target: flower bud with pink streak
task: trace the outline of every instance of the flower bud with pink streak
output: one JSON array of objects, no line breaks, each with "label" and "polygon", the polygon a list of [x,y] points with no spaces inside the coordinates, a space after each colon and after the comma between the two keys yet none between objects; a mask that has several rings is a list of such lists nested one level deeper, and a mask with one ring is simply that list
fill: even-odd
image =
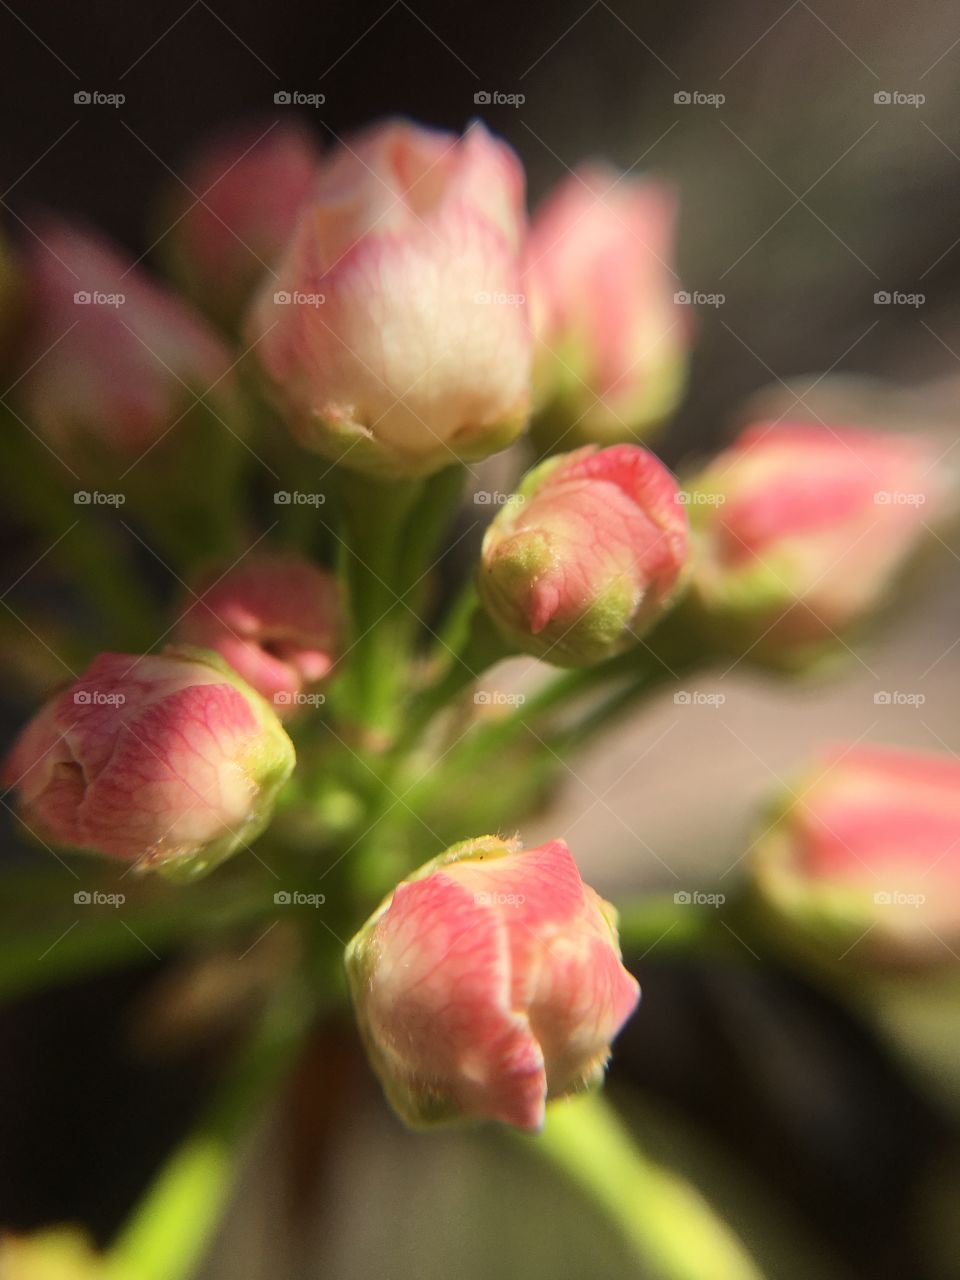
[{"label": "flower bud with pink streak", "polygon": [[960,762],[953,756],[872,745],[836,747],[821,754],[792,789],[755,846],[752,863],[753,876],[764,901],[792,928],[852,963],[956,965],[960,938]]},{"label": "flower bud with pink streak", "polygon": [[674,409],[684,389],[691,325],[691,308],[674,301],[679,285],[673,266],[677,198],[669,186],[651,179],[627,175],[596,161],[580,168],[551,191],[533,216],[525,259],[525,284],[529,294],[535,338],[535,434],[549,447],[571,448],[586,441],[607,444],[650,435]]},{"label": "flower bud with pink streak", "polygon": [[429,474],[459,459],[477,459],[506,447],[525,426],[529,401],[530,339],[521,287],[519,253],[525,225],[523,168],[511,149],[476,123],[462,137],[391,120],[363,132],[324,162],[312,201],[277,272],[254,304],[246,332],[280,405],[302,443],[352,468],[385,476]]},{"label": "flower bud with pink streak", "polygon": [[41,840],[184,878],[202,874],[256,837],[268,821],[275,796],[293,769],[295,751],[271,708],[214,653],[190,648],[171,648],[155,655],[100,654],[77,681],[51,699],[23,729],[3,765],[4,784],[16,790],[18,812],[28,829]]},{"label": "flower bud with pink streak", "polygon": [[235,327],[258,283],[270,274],[287,245],[308,202],[317,176],[321,153],[308,131],[297,122],[265,127],[235,129],[212,140],[192,157],[175,189],[163,204],[160,231],[167,231],[160,244],[173,276],[200,307],[231,329]]},{"label": "flower bud with pink streak", "polygon": [[301,695],[324,679],[329,673],[335,661],[342,631],[339,592],[334,575],[304,559],[283,555],[253,555],[214,580],[194,601],[177,627],[181,641],[214,650],[284,718],[296,710]]},{"label": "flower bud with pink streak", "polygon": [[26,255],[25,276],[31,311],[23,359],[27,370],[17,390],[28,422],[56,450],[65,450],[71,458],[117,453],[135,458],[162,441],[172,428],[188,431],[197,397],[204,397],[223,415],[235,414],[235,386],[229,374],[235,359],[226,346],[187,304],[145,274],[124,252],[96,236],[63,223],[48,221],[37,225],[39,240],[31,242]]},{"label": "flower bud with pink streak", "polygon": [[928,527],[942,519],[949,505],[951,482],[941,462],[945,445],[934,438],[849,427],[784,423],[756,425],[745,431],[686,486],[694,548],[691,599],[699,614],[698,622],[724,647],[764,661],[796,665],[835,651],[838,635],[882,606],[911,555],[932,536]]},{"label": "flower bud with pink streak", "polygon": [[545,1101],[594,1085],[602,1079],[612,1040],[637,1006],[640,988],[621,963],[614,909],[583,883],[567,845],[558,839],[524,852],[517,841],[484,836],[454,846],[398,885],[347,947],[347,966],[353,998],[368,1054],[392,1105],[407,1123],[417,1128],[456,1120],[489,1119],[533,1131],[543,1126]]},{"label": "flower bud with pink streak", "polygon": [[506,640],[518,649],[560,666],[591,665],[630,647],[670,606],[683,580],[687,549],[687,518],[673,476],[651,453],[637,445],[619,445],[599,450],[594,445],[550,458],[533,469],[490,525],[483,542],[479,587],[483,602]]}]

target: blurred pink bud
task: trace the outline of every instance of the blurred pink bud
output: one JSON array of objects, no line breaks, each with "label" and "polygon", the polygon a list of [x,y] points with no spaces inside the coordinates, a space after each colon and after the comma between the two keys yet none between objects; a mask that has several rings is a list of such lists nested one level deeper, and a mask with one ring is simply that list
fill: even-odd
[{"label": "blurred pink bud", "polygon": [[4,763],[4,785],[16,789],[19,813],[28,828],[43,840],[182,876],[201,874],[255,838],[268,821],[275,795],[294,767],[294,749],[269,706],[214,653],[174,647],[159,654],[140,657],[108,653],[96,657],[82,677],[42,708],[22,731]]},{"label": "blurred pink bud", "polygon": [[534,216],[527,244],[525,275],[535,336],[535,430],[551,444],[568,449],[584,442],[611,443],[649,434],[674,410],[683,389],[691,326],[691,308],[674,300],[680,286],[673,268],[677,200],[668,185],[628,175],[594,162],[572,173],[549,194]]},{"label": "blurred pink bud", "polygon": [[621,964],[614,909],[583,883],[567,845],[559,839],[523,852],[518,842],[483,836],[454,846],[401,883],[347,946],[347,966],[358,1019],[370,1058],[392,1105],[408,1124],[419,1127],[457,1119],[486,1118],[534,1131],[543,1125],[545,1102],[601,1081],[613,1038],[638,1005],[639,986]]},{"label": "blurred pink bud", "polygon": [[13,257],[6,239],[0,235],[0,371],[6,372],[10,365],[14,345],[22,325],[24,306],[23,290],[20,270]]},{"label": "blurred pink bud", "polygon": [[749,646],[752,657],[782,662],[803,661],[828,649],[838,633],[883,604],[907,559],[929,535],[928,526],[942,516],[948,494],[947,476],[939,462],[945,447],[929,437],[814,424],[760,424],[745,431],[688,486],[687,499],[695,550],[691,595],[716,635],[739,652]]},{"label": "blurred pink bud", "polygon": [[320,152],[308,131],[297,122],[268,127],[236,129],[212,141],[195,155],[163,209],[164,227],[173,224],[161,242],[174,277],[198,304],[231,329],[235,327],[255,287],[275,266],[291,237],[316,181]]},{"label": "blurred pink bud", "polygon": [[599,450],[594,445],[548,459],[530,472],[487,530],[483,544],[479,584],[482,600],[506,639],[520,649],[557,665],[573,666],[594,664],[630,646],[669,606],[681,582],[687,554],[687,518],[673,476],[649,451],[637,445],[619,445]]},{"label": "blurred pink bud", "polygon": [[25,361],[27,370],[18,389],[29,421],[54,447],[69,446],[81,453],[88,444],[137,456],[165,435],[204,394],[228,403],[233,384],[227,379],[234,359],[224,344],[184,302],[145,275],[127,255],[98,238],[59,222],[44,222],[27,254],[27,287],[33,315]]},{"label": "blurred pink bud", "polygon": [[480,458],[506,446],[525,426],[529,392],[530,340],[520,279],[519,250],[524,227],[522,167],[513,152],[476,123],[461,137],[392,120],[367,130],[324,163],[314,197],[274,279],[265,285],[253,309],[247,333],[293,427],[306,445],[357,469],[388,475],[424,475],[460,459]]},{"label": "blurred pink bud", "polygon": [[774,825],[768,828],[755,849],[753,871],[763,896],[792,925],[852,960],[957,962],[960,943],[960,763],[955,757],[893,748],[855,745],[826,751],[787,796]]},{"label": "blurred pink bud", "polygon": [[305,690],[327,676],[335,660],[340,632],[340,606],[337,583],[332,575],[306,560],[280,555],[250,557],[215,580],[202,592],[179,623],[178,635],[184,642],[215,650],[258,692],[270,703],[281,718],[295,711]]}]

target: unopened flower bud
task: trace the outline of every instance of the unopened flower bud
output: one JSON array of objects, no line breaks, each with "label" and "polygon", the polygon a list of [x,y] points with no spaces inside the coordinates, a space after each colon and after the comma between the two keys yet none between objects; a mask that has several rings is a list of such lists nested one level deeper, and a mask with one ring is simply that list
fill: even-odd
[{"label": "unopened flower bud", "polygon": [[594,445],[546,460],[527,474],[512,502],[506,503],[488,529],[483,544],[479,586],[484,604],[506,639],[519,649],[560,666],[593,665],[630,646],[670,605],[681,579],[687,553],[687,521],[673,476],[650,452],[637,445],[619,445],[599,450]]},{"label": "unopened flower bud", "polygon": [[656,429],[676,406],[684,387],[692,308],[677,302],[679,286],[673,267],[676,203],[672,190],[657,181],[625,175],[603,164],[591,163],[567,177],[547,197],[534,216],[527,245],[525,279],[530,295],[534,334],[535,434],[547,444],[568,449],[585,442],[606,444],[646,436]]},{"label": "unopened flower bud", "polygon": [[887,963],[955,964],[960,943],[960,763],[950,756],[871,746],[838,747],[822,755],[790,791],[772,826],[768,824],[754,851],[752,871],[762,897],[796,932],[827,949],[834,959]]},{"label": "unopened flower bud", "polygon": [[198,398],[209,394],[225,412],[236,391],[228,375],[235,358],[192,308],[154,281],[121,252],[98,238],[59,222],[41,224],[38,240],[29,246],[25,275],[31,318],[23,355],[27,370],[18,389],[30,423],[56,449],[65,449],[75,458],[91,450],[138,457],[187,416]]},{"label": "unopened flower bud", "polygon": [[97,656],[80,679],[49,701],[24,728],[4,763],[4,785],[16,789],[19,814],[30,831],[45,841],[182,876],[201,874],[255,838],[269,820],[274,798],[294,766],[294,748],[270,707],[213,652],[175,647],[158,654],[140,657],[108,653]]},{"label": "unopened flower bud", "polygon": [[264,288],[252,310],[247,335],[290,423],[303,443],[352,468],[385,476],[430,474],[460,459],[478,459],[505,447],[525,426],[529,397],[530,341],[520,278],[519,251],[524,227],[522,167],[512,151],[475,123],[462,138],[399,121],[372,127],[324,163],[311,202],[274,278]]},{"label": "unopened flower bud", "polygon": [[948,492],[938,443],[925,437],[815,424],[760,424],[747,430],[686,487],[693,547],[690,601],[700,611],[699,623],[726,648],[772,662],[797,665],[830,650],[838,635],[883,604],[898,573],[928,534],[928,526],[941,516]]},{"label": "unopened flower bud", "polygon": [[198,305],[227,327],[234,328],[257,284],[271,272],[290,239],[315,183],[320,154],[308,131],[298,123],[286,123],[272,127],[236,129],[211,141],[194,156],[163,208],[164,229],[171,228],[160,243],[175,278]]},{"label": "unopened flower bud", "polygon": [[299,695],[328,676],[336,657],[341,626],[338,588],[333,575],[306,560],[284,555],[250,556],[202,590],[180,622],[177,633],[182,641],[217,651],[283,718],[297,709]]},{"label": "unopened flower bud", "polygon": [[457,845],[430,862],[396,888],[347,947],[347,967],[357,1016],[371,1061],[395,1110],[415,1128],[460,1119],[491,1119],[531,1131],[542,1127],[545,1102],[601,1081],[611,1041],[638,1004],[639,986],[621,964],[614,909],[583,883],[567,845],[559,839],[523,852],[518,842],[483,836]]}]

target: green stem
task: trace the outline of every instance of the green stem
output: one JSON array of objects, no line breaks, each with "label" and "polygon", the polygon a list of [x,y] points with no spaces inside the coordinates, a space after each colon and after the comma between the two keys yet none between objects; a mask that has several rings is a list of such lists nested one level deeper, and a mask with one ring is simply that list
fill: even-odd
[{"label": "green stem", "polygon": [[537,1139],[519,1139],[560,1170],[583,1190],[617,1227],[645,1275],[651,1272],[663,1280],[762,1280],[760,1271],[732,1232],[692,1184],[646,1155],[611,1105],[599,1094],[590,1094],[550,1105],[545,1129]]},{"label": "green stem", "polygon": [[465,481],[465,468],[457,463],[429,477],[423,482],[420,499],[404,529],[401,564],[401,582],[405,591],[414,592],[423,574],[433,567],[431,560],[462,500]]},{"label": "green stem", "polygon": [[[463,746],[454,753],[451,762],[459,769],[476,767],[484,760],[506,748],[543,717],[598,687],[601,687],[621,673],[623,658],[594,667],[566,671],[550,679],[508,714],[478,726],[465,740]],[[635,666],[637,660],[630,655]]]},{"label": "green stem", "polygon": [[197,1131],[179,1148],[161,1172],[105,1258],[107,1277],[115,1280],[181,1280],[193,1274],[206,1249],[232,1191],[236,1166],[252,1119],[256,1117],[259,1103],[291,1064],[299,1048],[313,1011],[305,990],[297,983],[273,1001],[222,1085],[213,1104]]},{"label": "green stem", "polygon": [[16,482],[7,486],[7,500],[19,519],[46,540],[43,552],[53,547],[49,563],[58,567],[66,580],[81,583],[111,633],[113,646],[145,647],[157,632],[158,620],[155,602],[143,588],[121,543],[129,538],[119,524],[123,508],[104,511],[76,501],[75,495],[89,486],[69,473],[26,434],[26,428],[0,405],[0,464]]},{"label": "green stem", "polygon": [[[48,874],[5,876],[3,934],[0,944],[0,998],[10,1001],[34,989],[77,980],[92,973],[139,962],[194,935],[217,938],[241,935],[266,914],[264,884],[211,879],[192,888],[189,896],[163,887],[142,896],[142,887],[115,879],[74,878],[56,869]],[[128,901],[118,907],[75,904],[73,895],[80,889],[108,894],[126,892]]]},{"label": "green stem", "polygon": [[421,482],[404,480],[386,484],[360,475],[342,476],[343,552],[340,563],[353,627],[349,655],[352,678],[348,695],[354,716],[364,728],[388,736],[393,728],[400,693],[406,681],[414,621],[404,604],[401,565],[403,558],[403,528],[422,490]]},{"label": "green stem", "polygon": [[396,731],[409,674],[412,652],[422,626],[421,605],[428,593],[431,559],[462,494],[463,468],[456,465],[424,480],[377,481],[358,475],[344,475],[341,488],[345,545],[342,563],[354,627],[350,659],[353,672],[352,700],[354,713],[360,724],[388,742]]},{"label": "green stem", "polygon": [[597,702],[579,721],[557,733],[550,741],[551,748],[558,753],[568,753],[581,747],[599,732],[607,730],[616,721],[633,712],[638,704],[648,698],[663,685],[673,681],[675,674],[663,667],[652,667],[631,681],[621,683],[606,697]]},{"label": "green stem", "polygon": [[484,611],[478,609],[473,615],[470,629],[459,652],[455,655],[444,673],[421,693],[405,717],[403,732],[395,744],[394,755],[400,756],[415,747],[422,733],[434,717],[483,675],[489,668],[510,655],[510,649]]},{"label": "green stem", "polygon": [[458,653],[467,642],[475,613],[481,606],[475,580],[471,575],[453,600],[437,630],[434,643],[430,655],[430,665],[442,670],[451,662],[452,656]]}]

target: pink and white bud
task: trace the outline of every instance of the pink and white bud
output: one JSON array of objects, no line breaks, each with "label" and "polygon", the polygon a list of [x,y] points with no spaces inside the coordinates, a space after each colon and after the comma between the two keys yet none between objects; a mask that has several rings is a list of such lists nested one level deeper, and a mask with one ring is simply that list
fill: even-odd
[{"label": "pink and white bud", "polygon": [[623,174],[607,165],[591,162],[566,178],[546,197],[533,218],[527,244],[524,279],[529,293],[535,338],[535,432],[549,445],[568,449],[586,441],[607,444],[649,435],[670,415],[683,391],[691,329],[691,308],[674,300],[680,287],[673,266],[677,198],[667,184]]},{"label": "pink and white bud", "polygon": [[182,877],[200,875],[255,838],[267,823],[276,794],[293,769],[295,750],[270,707],[213,652],[175,647],[156,655],[136,656],[108,653],[97,656],[80,679],[49,701],[23,729],[4,763],[4,785],[16,789],[19,814],[29,830],[42,840]]},{"label": "pink and white bud", "polygon": [[229,403],[234,390],[228,376],[235,357],[185,302],[146,276],[125,253],[96,237],[59,222],[46,222],[38,227],[39,238],[28,248],[25,276],[32,314],[24,361],[27,370],[18,388],[30,425],[55,447],[82,454],[89,445],[99,451],[138,455],[158,441],[208,392],[221,403]]},{"label": "pink and white bud", "polygon": [[869,745],[835,748],[823,754],[787,796],[773,826],[768,828],[754,851],[753,876],[765,900],[795,929],[851,960],[956,964],[960,938],[960,762],[951,756]]},{"label": "pink and white bud", "polygon": [[618,445],[598,450],[595,445],[550,458],[530,471],[489,527],[483,542],[479,587],[484,605],[506,639],[521,650],[560,666],[592,665],[629,647],[670,606],[682,581],[687,553],[687,518],[674,478],[655,456],[638,445]]},{"label": "pink and white bud", "polygon": [[601,1081],[612,1040],[637,1006],[640,988],[621,963],[614,909],[583,883],[567,845],[559,839],[523,852],[518,842],[483,837],[458,844],[400,883],[348,946],[346,963],[358,1021],[373,1066],[394,1109],[415,1128],[462,1119],[490,1119],[532,1131],[543,1126],[545,1102]]},{"label": "pink and white bud", "polygon": [[289,555],[251,556],[216,579],[198,595],[177,627],[181,641],[217,651],[247,683],[270,702],[281,719],[297,710],[301,696],[326,677],[333,666],[340,641],[341,611],[337,583],[332,574],[309,562]]},{"label": "pink and white bud", "polygon": [[324,163],[311,203],[277,272],[255,301],[247,335],[290,423],[304,444],[355,469],[386,475],[425,475],[460,459],[478,459],[505,447],[525,426],[529,399],[530,339],[521,289],[519,255],[524,226],[522,166],[512,151],[476,123],[461,137],[394,120],[368,129]]},{"label": "pink and white bud", "polygon": [[938,459],[944,454],[943,444],[927,437],[816,424],[759,424],[748,429],[689,484],[687,494],[694,548],[691,598],[701,612],[703,621],[726,646],[780,663],[802,661],[828,648],[837,635],[875,610],[886,600],[900,570],[929,535],[928,526],[942,516],[948,497],[947,477]]},{"label": "pink and white bud", "polygon": [[297,122],[272,127],[236,129],[213,140],[195,155],[163,207],[163,229],[171,227],[161,244],[175,279],[199,306],[230,328],[234,328],[258,283],[270,274],[290,240],[314,187],[321,153],[308,131]]}]

